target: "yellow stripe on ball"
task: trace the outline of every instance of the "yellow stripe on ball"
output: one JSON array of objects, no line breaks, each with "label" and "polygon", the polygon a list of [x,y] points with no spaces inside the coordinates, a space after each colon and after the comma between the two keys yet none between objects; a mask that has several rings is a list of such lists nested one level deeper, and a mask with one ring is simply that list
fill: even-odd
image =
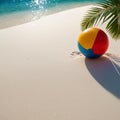
[{"label": "yellow stripe on ball", "polygon": [[95,41],[97,34],[99,30],[98,28],[92,28],[91,30],[91,27],[89,31],[89,29],[86,29],[85,31],[81,33],[78,39],[78,41],[81,45],[83,47],[86,49],[88,49],[92,48],[93,45]]}]

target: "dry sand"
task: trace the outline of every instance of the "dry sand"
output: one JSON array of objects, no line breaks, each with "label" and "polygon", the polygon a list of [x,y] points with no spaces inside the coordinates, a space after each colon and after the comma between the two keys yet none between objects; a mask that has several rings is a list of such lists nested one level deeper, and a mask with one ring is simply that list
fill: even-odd
[{"label": "dry sand", "polygon": [[[120,77],[119,72],[120,70],[119,61],[114,64],[105,56],[98,59],[92,60],[79,55],[73,56],[69,55],[74,51],[78,51],[77,44],[77,39],[81,31],[80,28],[80,22],[86,12],[93,5],[88,5],[90,6],[86,6],[64,11],[46,16],[44,16],[39,20],[24,24],[15,26],[0,30],[0,120],[120,120]],[[120,41],[115,41],[109,37],[110,41],[110,45],[107,52],[117,55],[119,55],[120,51],[119,47]],[[104,25],[100,27],[104,30]]]}]

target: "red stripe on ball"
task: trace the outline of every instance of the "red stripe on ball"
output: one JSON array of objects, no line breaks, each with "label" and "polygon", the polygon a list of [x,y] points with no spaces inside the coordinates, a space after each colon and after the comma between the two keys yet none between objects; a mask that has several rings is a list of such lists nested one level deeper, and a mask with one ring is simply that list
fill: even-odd
[{"label": "red stripe on ball", "polygon": [[107,35],[105,34],[106,33],[101,30],[99,30],[94,43],[92,48],[94,52],[94,54],[104,54],[108,48],[108,46],[109,44]]}]

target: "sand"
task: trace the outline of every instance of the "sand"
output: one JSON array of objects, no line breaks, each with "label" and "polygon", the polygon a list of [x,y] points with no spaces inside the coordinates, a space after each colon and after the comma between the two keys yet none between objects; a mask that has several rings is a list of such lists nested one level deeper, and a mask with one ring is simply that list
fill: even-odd
[{"label": "sand", "polygon": [[[120,120],[120,114],[119,116],[120,106],[120,76],[119,74],[120,68],[118,60],[115,65],[108,57],[104,56],[98,59],[92,60],[79,55],[71,56],[72,51],[78,51],[77,44],[77,39],[81,31],[80,26],[80,22],[87,11],[93,5],[89,5],[60,12],[42,17],[38,20],[23,24],[3,29],[0,30],[0,119],[3,120],[70,120]],[[119,46],[120,40],[116,41],[111,38],[109,34],[108,34],[110,41],[109,48],[107,52],[114,54],[118,57],[119,53]],[[105,30],[105,26],[99,26],[104,30]]]}]

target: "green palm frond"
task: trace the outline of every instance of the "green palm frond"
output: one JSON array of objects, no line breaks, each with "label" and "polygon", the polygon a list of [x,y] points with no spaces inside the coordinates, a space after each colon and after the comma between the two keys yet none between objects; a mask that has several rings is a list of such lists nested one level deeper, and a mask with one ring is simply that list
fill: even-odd
[{"label": "green palm frond", "polygon": [[97,7],[93,7],[95,8],[90,9],[86,15],[85,17],[84,15],[84,19],[83,19],[81,24],[82,30],[86,30],[85,29],[95,25],[99,22],[101,18],[102,8]]},{"label": "green palm frond", "polygon": [[104,2],[98,3],[98,6],[96,7],[91,8],[88,12],[84,17],[82,21],[81,26],[82,30],[84,30],[90,27],[95,26],[99,23],[103,23],[102,24],[106,22],[107,22],[106,28],[109,33],[110,33],[112,37],[116,39],[119,38],[120,38],[120,0],[105,0]]}]

